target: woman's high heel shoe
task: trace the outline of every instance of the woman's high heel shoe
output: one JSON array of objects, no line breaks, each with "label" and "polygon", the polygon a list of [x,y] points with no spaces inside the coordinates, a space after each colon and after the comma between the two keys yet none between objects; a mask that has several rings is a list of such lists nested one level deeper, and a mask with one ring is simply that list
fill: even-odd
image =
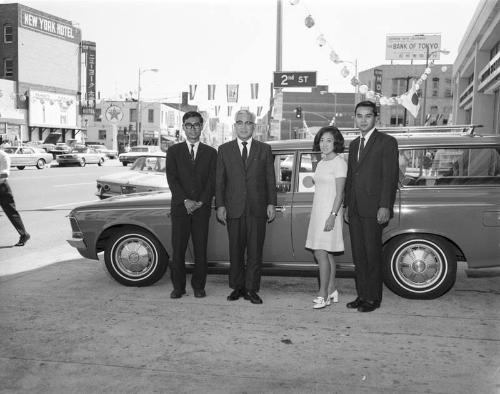
[{"label": "woman's high heel shoe", "polygon": [[339,299],[339,294],[337,290],[335,290],[335,291],[331,293],[328,297],[331,301],[331,302],[336,303],[338,303]]},{"label": "woman's high heel shoe", "polygon": [[314,302],[313,307],[315,309],[320,309],[330,305],[330,300],[328,296],[325,300],[323,297],[318,297],[316,298],[315,298],[313,302]]}]

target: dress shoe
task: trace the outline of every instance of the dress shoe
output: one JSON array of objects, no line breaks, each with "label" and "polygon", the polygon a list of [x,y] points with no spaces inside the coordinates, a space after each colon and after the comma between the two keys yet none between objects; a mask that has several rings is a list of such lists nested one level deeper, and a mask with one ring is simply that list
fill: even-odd
[{"label": "dress shoe", "polygon": [[313,305],[313,309],[321,309],[331,304],[329,297],[326,298],[322,297],[319,296],[313,300],[314,304]]},{"label": "dress shoe", "polygon": [[185,291],[177,290],[173,290],[170,295],[170,298],[175,299],[181,298],[186,292]]},{"label": "dress shoe", "polygon": [[333,291],[328,297],[332,303],[338,303],[339,299],[339,294],[337,290]]},{"label": "dress shoe", "polygon": [[240,289],[234,289],[227,298],[228,301],[233,301],[238,300],[242,295],[243,297],[243,291]]},{"label": "dress shoe", "polygon": [[379,307],[380,306],[380,302],[378,301],[363,301],[359,306],[357,309],[360,312],[369,312],[373,311]]},{"label": "dress shoe", "polygon": [[19,241],[14,245],[17,246],[24,246],[29,239],[30,239],[30,236],[27,232],[25,235],[21,235]]},{"label": "dress shoe", "polygon": [[244,294],[244,298],[254,304],[262,304],[263,302],[261,298],[259,296],[255,291],[249,291]]},{"label": "dress shoe", "polygon": [[201,298],[206,297],[206,293],[204,289],[194,289],[194,296],[197,298]]},{"label": "dress shoe", "polygon": [[355,300],[346,304],[347,308],[352,309],[356,309],[360,306],[363,301],[358,297]]}]

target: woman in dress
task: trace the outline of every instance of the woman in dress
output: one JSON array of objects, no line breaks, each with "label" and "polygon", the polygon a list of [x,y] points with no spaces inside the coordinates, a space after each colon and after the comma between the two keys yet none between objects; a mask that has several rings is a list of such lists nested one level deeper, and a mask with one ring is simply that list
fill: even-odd
[{"label": "woman in dress", "polygon": [[311,249],[319,266],[320,280],[320,287],[318,295],[313,301],[313,308],[319,309],[338,301],[338,292],[335,285],[336,268],[333,253],[345,251],[342,232],[343,217],[342,206],[344,194],[344,189],[347,172],[347,164],[343,156],[344,146],[344,139],[340,131],[335,126],[328,126],[319,130],[313,147],[313,151],[321,151],[323,157],[318,163],[314,175],[315,191],[306,242],[306,248]]}]

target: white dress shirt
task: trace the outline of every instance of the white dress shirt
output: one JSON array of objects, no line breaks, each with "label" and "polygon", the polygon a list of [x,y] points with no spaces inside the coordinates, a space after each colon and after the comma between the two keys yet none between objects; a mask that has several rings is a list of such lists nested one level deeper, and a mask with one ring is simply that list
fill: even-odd
[{"label": "white dress shirt", "polygon": [[[245,141],[246,143],[247,141],[247,157],[249,157],[251,145],[253,138],[249,138],[249,139]],[[237,142],[239,147],[240,153],[241,156],[243,151],[243,146],[242,141],[243,143],[244,141],[239,138],[237,138]]]},{"label": "white dress shirt", "polygon": [[[0,150],[0,174],[4,174],[8,177],[10,174],[10,170],[11,160],[8,154],[6,153],[2,150]],[[7,178],[4,176],[0,178],[0,183],[3,183]]]},{"label": "white dress shirt", "polygon": [[197,143],[192,143],[187,140],[186,141],[186,145],[187,143],[189,153],[191,153],[191,145],[194,145],[193,149],[194,153],[194,158],[196,158],[198,149],[200,142],[200,141],[195,142]]},{"label": "white dress shirt", "polygon": [[359,161],[360,156],[361,146],[361,138],[364,138],[364,148],[366,148],[368,141],[370,137],[375,129],[375,127],[374,127],[363,136],[362,132],[361,134],[360,132],[360,141],[358,147],[358,154],[357,156]]}]

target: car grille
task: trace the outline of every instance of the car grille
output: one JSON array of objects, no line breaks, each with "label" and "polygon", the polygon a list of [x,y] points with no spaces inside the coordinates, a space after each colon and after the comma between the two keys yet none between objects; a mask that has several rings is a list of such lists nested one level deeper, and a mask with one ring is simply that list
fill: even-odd
[{"label": "car grille", "polygon": [[121,192],[122,194],[126,194],[135,193],[136,191],[136,187],[134,186],[122,185],[121,188]]}]

